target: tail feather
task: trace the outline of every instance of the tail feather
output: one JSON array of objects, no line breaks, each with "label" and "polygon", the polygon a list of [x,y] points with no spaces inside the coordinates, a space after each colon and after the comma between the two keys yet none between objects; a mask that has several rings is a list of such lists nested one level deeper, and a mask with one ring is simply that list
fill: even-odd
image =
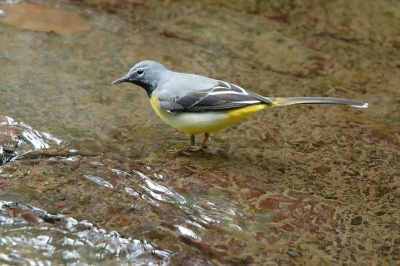
[{"label": "tail feather", "polygon": [[368,103],[361,102],[359,101],[346,99],[342,98],[322,97],[279,97],[274,99],[274,100],[271,105],[278,106],[283,106],[299,104],[325,104],[344,105],[353,107],[358,108],[366,108],[368,107]]}]

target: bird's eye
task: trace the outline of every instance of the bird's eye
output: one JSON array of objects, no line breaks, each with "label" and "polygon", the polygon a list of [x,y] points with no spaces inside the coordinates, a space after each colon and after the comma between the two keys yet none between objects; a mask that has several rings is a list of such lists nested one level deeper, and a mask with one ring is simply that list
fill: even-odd
[{"label": "bird's eye", "polygon": [[139,68],[137,71],[138,76],[139,75],[142,75],[144,73],[144,69],[143,68]]}]

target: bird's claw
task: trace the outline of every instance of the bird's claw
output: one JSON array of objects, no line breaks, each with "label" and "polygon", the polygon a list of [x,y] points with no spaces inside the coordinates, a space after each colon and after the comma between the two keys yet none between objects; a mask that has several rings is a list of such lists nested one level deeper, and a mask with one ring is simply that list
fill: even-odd
[{"label": "bird's claw", "polygon": [[168,152],[172,154],[181,154],[190,155],[190,152],[205,151],[207,151],[207,146],[203,146],[191,145],[193,146],[186,147],[180,148],[182,149],[177,149],[175,148],[171,150],[167,149]]}]

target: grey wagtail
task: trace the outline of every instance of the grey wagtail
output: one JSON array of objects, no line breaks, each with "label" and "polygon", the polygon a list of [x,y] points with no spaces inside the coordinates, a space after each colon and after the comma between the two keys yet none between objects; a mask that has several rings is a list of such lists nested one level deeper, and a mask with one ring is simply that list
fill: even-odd
[{"label": "grey wagtail", "polygon": [[204,140],[200,147],[205,148],[210,132],[215,132],[223,129],[263,110],[274,107],[298,104],[328,104],[345,105],[358,108],[367,108],[368,104],[363,102],[341,98],[323,97],[285,97],[267,98],[242,88],[234,84],[198,75],[174,72],[157,62],[151,61],[142,61],[133,66],[125,76],[114,81],[113,84],[128,82],[135,84],[146,90],[152,106],[161,119],[171,126],[182,131],[190,136],[191,147],[195,147],[195,135],[204,133]]}]

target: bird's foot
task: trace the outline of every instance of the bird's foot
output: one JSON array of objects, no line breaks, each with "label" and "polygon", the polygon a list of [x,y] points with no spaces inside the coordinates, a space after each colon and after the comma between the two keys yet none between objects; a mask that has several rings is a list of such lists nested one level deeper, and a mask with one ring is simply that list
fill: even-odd
[{"label": "bird's foot", "polygon": [[168,152],[172,154],[182,154],[189,155],[192,153],[190,152],[207,151],[207,147],[206,146],[202,146],[192,145],[188,147],[184,147],[180,149],[175,149],[177,148],[170,150],[171,149],[167,149]]},{"label": "bird's foot", "polygon": [[190,145],[189,150],[194,152],[199,151],[207,151],[207,146],[205,145],[200,145],[202,146],[193,145],[195,146],[191,146]]},{"label": "bird's foot", "polygon": [[187,147],[183,147],[185,148],[177,149],[178,148],[170,149],[166,149],[167,152],[171,154],[182,154],[189,155],[188,151],[187,153],[188,149]]},{"label": "bird's foot", "polygon": [[190,146],[179,149],[167,150],[169,153],[174,154],[181,154],[190,155],[190,152],[206,151],[207,153],[207,147],[206,142],[208,141],[209,137],[209,133],[204,133],[204,139],[201,145],[199,146],[198,147],[195,143],[195,136],[193,135],[190,136]]}]

